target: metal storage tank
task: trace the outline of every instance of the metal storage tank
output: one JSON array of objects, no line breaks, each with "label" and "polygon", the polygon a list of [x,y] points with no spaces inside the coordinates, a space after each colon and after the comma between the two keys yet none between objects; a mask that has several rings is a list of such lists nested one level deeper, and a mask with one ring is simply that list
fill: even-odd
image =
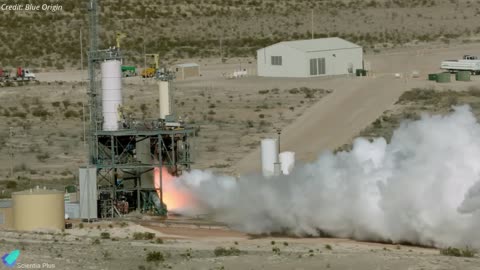
[{"label": "metal storage tank", "polygon": [[103,129],[113,131],[118,130],[120,117],[119,116],[118,109],[122,104],[122,83],[121,62],[117,60],[104,61],[101,65],[102,87],[102,105],[104,121],[103,124]]},{"label": "metal storage tank", "polygon": [[291,171],[292,171],[295,164],[295,154],[296,153],[287,151],[288,152],[283,152],[279,154],[279,160],[281,164],[281,169],[283,174],[285,175],[289,175]]},{"label": "metal storage tank", "polygon": [[455,76],[456,80],[459,81],[470,81],[471,73],[470,71],[458,71]]},{"label": "metal storage tank", "polygon": [[70,203],[66,202],[65,205],[65,218],[67,218],[67,215],[69,219],[76,219],[80,218],[80,204],[78,203]]},{"label": "metal storage tank", "polygon": [[278,150],[277,139],[263,139],[261,142],[261,151],[262,171],[264,176],[267,177],[273,176],[275,172],[275,162],[277,162],[278,154]]},{"label": "metal storage tank", "polygon": [[10,200],[0,200],[0,229],[11,229],[13,226],[13,220],[12,201]]},{"label": "metal storage tank", "polygon": [[64,193],[61,191],[42,189],[38,188],[19,192],[12,193],[13,205],[13,228],[16,230],[27,231],[39,229],[64,229],[65,224]]},{"label": "metal storage tank", "polygon": [[167,115],[171,115],[171,109],[169,82],[167,81],[160,81],[159,84],[159,99],[160,115],[160,119],[165,119]]},{"label": "metal storage tank", "polygon": [[447,83],[451,81],[451,74],[449,73],[440,73],[438,74],[437,75],[437,83]]}]

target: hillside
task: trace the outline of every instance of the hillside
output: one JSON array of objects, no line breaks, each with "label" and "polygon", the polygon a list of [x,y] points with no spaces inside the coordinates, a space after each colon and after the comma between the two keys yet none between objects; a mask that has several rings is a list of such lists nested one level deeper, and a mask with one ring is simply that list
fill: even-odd
[{"label": "hillside", "polygon": [[[126,53],[128,63],[142,65],[144,48],[147,53],[160,53],[163,60],[176,61],[180,58],[254,56],[255,49],[283,40],[311,38],[311,11],[315,12],[313,21],[315,37],[340,36],[363,45],[366,50],[377,50],[404,45],[410,42],[470,42],[477,39],[480,29],[477,24],[480,11],[480,3],[476,1],[452,0],[373,0],[369,1],[357,0],[308,1],[304,0],[226,0],[145,0],[141,1],[125,0],[100,0],[100,30],[101,48],[115,45],[115,32],[123,32],[129,36],[123,40],[122,46]],[[83,37],[84,54],[88,43],[88,19],[85,1],[64,0],[62,4],[64,10],[55,12],[2,11],[5,16],[0,16],[0,66],[5,67],[24,66],[49,69],[80,69],[80,31]],[[29,2],[20,0],[15,3]]]}]

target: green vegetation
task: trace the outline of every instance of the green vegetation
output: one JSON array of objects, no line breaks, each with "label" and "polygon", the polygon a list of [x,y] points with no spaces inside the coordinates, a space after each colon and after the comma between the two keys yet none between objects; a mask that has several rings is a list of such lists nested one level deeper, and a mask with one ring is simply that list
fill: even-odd
[{"label": "green vegetation", "polygon": [[159,251],[151,251],[153,252],[148,252],[146,257],[146,261],[149,262],[163,262],[165,259],[163,253],[162,253]]},{"label": "green vegetation", "polygon": [[100,235],[101,239],[110,239],[110,233],[106,232],[102,232]]},{"label": "green vegetation", "polygon": [[474,257],[476,254],[478,252],[468,247],[463,248],[447,247],[448,248],[440,249],[440,254],[443,255],[447,256],[464,257]]},{"label": "green vegetation", "polygon": [[136,240],[151,240],[155,238],[155,234],[153,233],[147,232],[143,233],[139,232],[135,232],[133,235],[133,239]]},{"label": "green vegetation", "polygon": [[[403,0],[385,1],[377,0],[361,1],[357,0],[307,1],[290,1],[286,0],[270,1],[251,0],[247,1],[228,0],[224,1],[213,0],[201,1],[186,0],[182,1],[163,1],[159,10],[158,1],[150,0],[140,1],[126,0],[120,5],[114,1],[101,1],[99,9],[102,13],[99,20],[104,30],[100,32],[100,47],[105,48],[114,44],[115,32],[120,31],[125,32],[129,38],[124,39],[122,45],[126,50],[128,65],[143,65],[143,43],[149,51],[160,53],[165,59],[204,57],[214,56],[226,59],[239,56],[254,56],[256,49],[284,40],[307,39],[311,36],[309,21],[303,17],[311,10],[315,11],[317,19],[316,37],[340,36],[369,48],[396,46],[412,41],[428,41],[437,40],[447,43],[454,39],[467,38],[480,32],[479,28],[472,21],[475,17],[467,17],[467,11],[472,9],[470,1],[461,2],[455,1],[442,2],[442,10],[455,10],[457,14],[462,14],[466,21],[462,24],[453,24],[448,13],[441,13],[437,16],[429,15],[439,13],[432,9],[425,15],[425,8],[433,9],[440,4],[433,0]],[[0,18],[0,24],[8,31],[3,31],[0,35],[1,40],[7,41],[0,53],[3,66],[17,66],[22,65],[60,69],[71,67],[80,67],[80,57],[78,53],[79,29],[83,29],[83,43],[88,44],[86,6],[80,1],[69,1],[64,3],[62,12],[44,14],[17,12],[11,12]],[[398,27],[417,12],[424,13],[416,16],[417,27]],[[356,24],[340,24],[331,17],[341,18],[355,17]],[[380,24],[386,20],[392,22],[381,27],[371,27],[375,23]],[[191,28],[190,35],[181,35],[187,26]],[[255,28],[250,21],[251,16],[255,16]],[[428,27],[433,21],[438,27]],[[370,27],[356,27],[358,23]],[[218,42],[222,37],[222,50]],[[403,12],[403,8],[409,8],[408,12]],[[190,27],[191,21],[195,21],[195,25]],[[325,29],[332,29],[320,31],[320,26]],[[143,30],[147,33],[146,39]],[[451,23],[454,27],[448,27]]]},{"label": "green vegetation", "polygon": [[229,256],[237,256],[241,254],[241,251],[238,249],[234,247],[230,247],[229,249],[222,247],[216,247],[214,250],[214,255],[218,257]]}]

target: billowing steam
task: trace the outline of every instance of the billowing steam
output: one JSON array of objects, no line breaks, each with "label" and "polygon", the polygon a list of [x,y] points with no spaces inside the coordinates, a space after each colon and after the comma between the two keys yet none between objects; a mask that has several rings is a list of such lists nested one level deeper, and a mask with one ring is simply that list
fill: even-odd
[{"label": "billowing steam", "polygon": [[194,205],[184,205],[183,210],[195,213],[203,211],[214,215],[217,220],[225,222],[235,228],[250,233],[290,232],[299,235],[317,235],[321,232],[338,237],[346,237],[362,240],[389,241],[441,246],[454,245],[480,247],[480,127],[468,106],[454,107],[454,112],[446,116],[433,116],[423,115],[420,121],[403,123],[394,133],[390,145],[381,137],[370,142],[362,138],[356,139],[352,151],[335,154],[328,152],[321,154],[315,162],[295,168],[290,175],[267,179],[257,175],[244,176],[237,180],[233,177],[217,176],[207,171],[192,171],[177,179],[175,189],[188,194],[199,202]]}]

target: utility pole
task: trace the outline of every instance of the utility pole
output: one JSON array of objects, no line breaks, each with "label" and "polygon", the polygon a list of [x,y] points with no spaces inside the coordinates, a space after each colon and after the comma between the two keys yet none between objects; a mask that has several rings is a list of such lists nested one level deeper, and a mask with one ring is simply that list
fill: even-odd
[{"label": "utility pole", "polygon": [[82,30],[82,26],[80,29],[80,35],[79,33],[80,39],[80,62],[82,74],[83,77],[83,69],[84,71],[83,64],[83,45]]},{"label": "utility pole", "polygon": [[311,38],[314,39],[314,12],[312,8],[311,13]]},{"label": "utility pole", "polygon": [[[147,74],[145,73],[147,64],[145,63],[147,62],[146,57],[146,47],[145,34],[145,30],[146,20],[144,17],[143,32],[143,49],[144,65],[144,71],[143,71],[145,75]],[[146,75],[145,77],[146,79]]]},{"label": "utility pole", "polygon": [[96,55],[98,48],[98,36],[97,32],[98,28],[97,0],[91,0],[88,7],[89,15],[89,37],[90,45],[88,57],[88,76],[89,80],[88,93],[88,101],[90,121],[89,125],[88,146],[88,161],[87,166],[94,164],[94,160],[96,151],[96,144],[95,139],[93,134],[96,130],[96,128],[98,117],[98,95],[96,87],[95,76],[95,63]]},{"label": "utility pole", "polygon": [[277,136],[278,134],[277,141],[277,154],[275,158],[274,169],[274,175],[276,176],[280,176],[281,174],[281,164],[279,159],[280,151],[280,141],[281,129],[277,129]]},{"label": "utility pole", "polygon": [[13,180],[13,176],[14,158],[13,145],[12,141],[13,133],[13,127],[10,127],[9,130],[9,146],[10,154],[9,152],[10,158],[10,176]]},{"label": "utility pole", "polygon": [[222,35],[220,38],[220,61],[222,61],[223,57],[223,32]]}]

